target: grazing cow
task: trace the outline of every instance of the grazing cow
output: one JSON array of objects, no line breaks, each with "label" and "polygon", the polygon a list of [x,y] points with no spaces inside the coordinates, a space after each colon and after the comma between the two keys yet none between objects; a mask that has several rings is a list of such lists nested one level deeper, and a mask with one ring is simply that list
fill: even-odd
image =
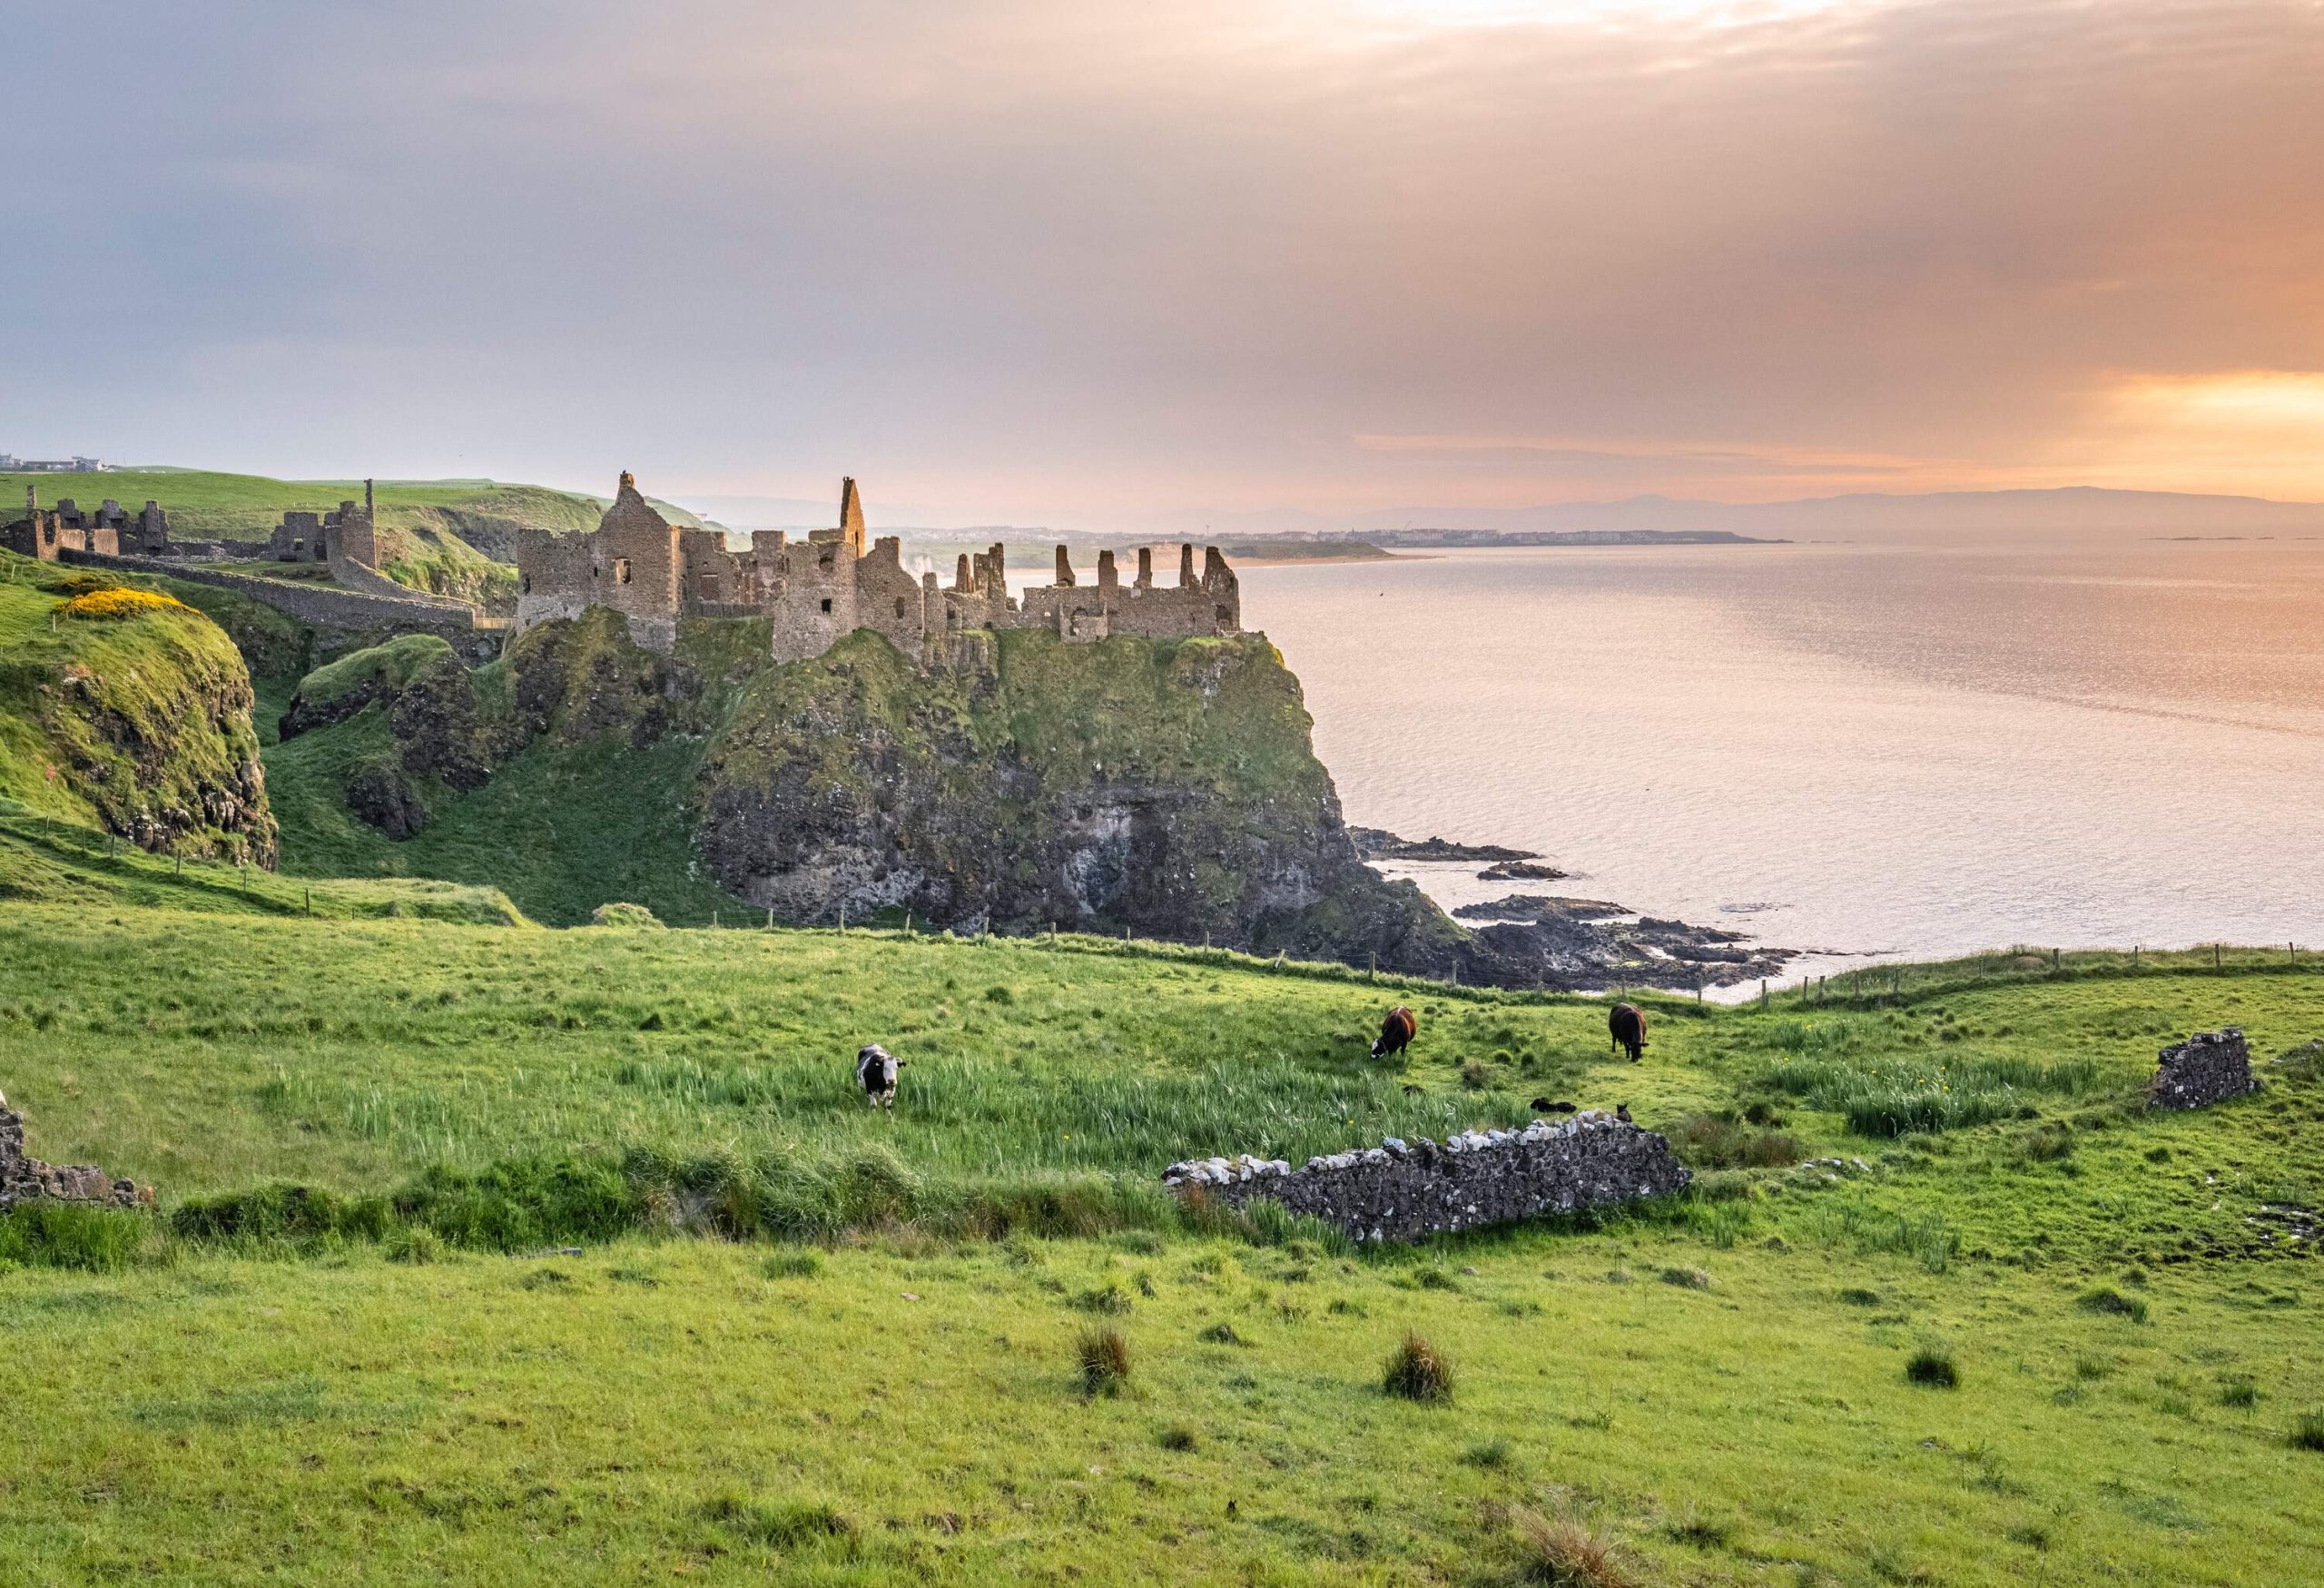
[{"label": "grazing cow", "polygon": [[1530,1105],[1534,1111],[1543,1113],[1572,1114],[1577,1111],[1577,1105],[1568,1100],[1552,1100],[1546,1097],[1536,1097]]},{"label": "grazing cow", "polygon": [[864,1045],[859,1051],[857,1073],[871,1106],[886,1109],[891,1111],[898,1084],[898,1072],[906,1062],[890,1054],[877,1043]]},{"label": "grazing cow", "polygon": [[1610,1011],[1609,1025],[1611,1046],[1627,1049],[1631,1062],[1640,1061],[1646,1043],[1646,1016],[1634,1004],[1616,1003]]},{"label": "grazing cow", "polygon": [[1380,1035],[1371,1046],[1370,1056],[1374,1060],[1393,1056],[1403,1050],[1413,1040],[1416,1034],[1416,1021],[1409,1008],[1399,1004],[1389,1011],[1383,1023]]}]

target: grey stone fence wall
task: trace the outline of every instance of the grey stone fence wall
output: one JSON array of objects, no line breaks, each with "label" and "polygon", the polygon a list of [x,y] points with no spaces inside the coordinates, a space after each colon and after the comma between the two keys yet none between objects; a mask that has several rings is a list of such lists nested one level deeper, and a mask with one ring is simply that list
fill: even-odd
[{"label": "grey stone fence wall", "polygon": [[44,1198],[126,1208],[153,1204],[153,1191],[128,1179],[113,1179],[94,1166],[53,1166],[26,1156],[24,1146],[24,1115],[6,1107],[5,1098],[0,1098],[0,1215],[19,1204]]},{"label": "grey stone fence wall", "polygon": [[1360,1241],[1407,1240],[1533,1217],[1608,1206],[1679,1190],[1692,1179],[1662,1136],[1594,1110],[1562,1122],[1537,1120],[1519,1130],[1468,1131],[1445,1141],[1386,1139],[1379,1147],[1314,1158],[1295,1170],[1285,1160],[1216,1158],[1172,1164],[1163,1176],[1165,1184],[1181,1194],[1220,1198],[1239,1208],[1260,1197],[1341,1228]]},{"label": "grey stone fence wall", "polygon": [[2198,1109],[2256,1091],[2257,1083],[2251,1075],[2246,1038],[2239,1028],[2230,1027],[2216,1031],[2194,1033],[2185,1041],[2160,1050],[2158,1070],[2149,1082],[2147,1096],[2150,1106],[2172,1109]]},{"label": "grey stone fence wall", "polygon": [[417,592],[393,596],[271,578],[194,565],[177,559],[77,552],[61,554],[60,560],[80,566],[154,574],[231,590],[253,598],[315,628],[350,637],[396,633],[432,633],[443,637],[465,658],[477,661],[497,654],[503,631],[498,626],[478,625],[477,610],[468,604]]}]

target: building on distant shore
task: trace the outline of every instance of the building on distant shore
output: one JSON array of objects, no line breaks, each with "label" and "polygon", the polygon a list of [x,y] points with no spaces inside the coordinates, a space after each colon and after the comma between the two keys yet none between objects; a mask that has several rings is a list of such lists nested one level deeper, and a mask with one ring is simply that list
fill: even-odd
[{"label": "building on distant shore", "polygon": [[1155,582],[1150,548],[1140,548],[1135,578],[1123,584],[1111,550],[1099,552],[1095,583],[1080,583],[1065,547],[1057,547],[1055,584],[1009,595],[1003,547],[960,557],[949,587],[932,572],[915,577],[902,567],[900,538],[868,538],[862,501],[853,478],[842,480],[838,526],[793,541],[786,531],[754,531],[749,552],[730,551],[723,531],[674,527],[645,501],[626,471],[596,530],[577,534],[524,529],[517,534],[517,629],[600,606],[623,613],[636,643],[665,652],[674,648],[680,616],[764,616],[772,623],[772,656],[780,662],[811,658],[859,628],[879,631],[917,662],[935,662],[949,638],[977,629],[1048,628],[1070,640],[1094,640],[1114,634],[1184,637],[1239,634],[1239,582],[1216,547],[1206,548],[1197,575],[1192,546],[1181,547],[1177,584]]},{"label": "building on distant shore", "polygon": [[100,459],[76,456],[68,459],[46,460],[20,459],[11,454],[0,453],[0,472],[83,473],[109,471],[112,467]]}]

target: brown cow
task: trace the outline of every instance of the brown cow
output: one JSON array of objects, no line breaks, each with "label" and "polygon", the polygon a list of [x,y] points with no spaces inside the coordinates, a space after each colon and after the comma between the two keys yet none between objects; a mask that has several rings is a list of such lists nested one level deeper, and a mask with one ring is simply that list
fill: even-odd
[{"label": "brown cow", "polygon": [[1409,1008],[1399,1004],[1389,1011],[1383,1023],[1380,1037],[1371,1045],[1370,1055],[1374,1060],[1393,1056],[1403,1050],[1413,1040],[1416,1034],[1416,1021]]},{"label": "brown cow", "polygon": [[1631,1003],[1616,1003],[1610,1011],[1609,1026],[1611,1047],[1627,1049],[1631,1062],[1640,1061],[1646,1042],[1646,1018],[1642,1011]]}]

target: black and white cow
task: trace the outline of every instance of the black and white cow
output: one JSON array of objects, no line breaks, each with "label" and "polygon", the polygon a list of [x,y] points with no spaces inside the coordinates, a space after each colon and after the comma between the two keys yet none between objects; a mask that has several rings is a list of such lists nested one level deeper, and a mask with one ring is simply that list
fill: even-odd
[{"label": "black and white cow", "polygon": [[891,1055],[876,1042],[860,1048],[856,1068],[859,1080],[872,1106],[891,1110],[898,1085],[898,1073],[905,1061]]}]

